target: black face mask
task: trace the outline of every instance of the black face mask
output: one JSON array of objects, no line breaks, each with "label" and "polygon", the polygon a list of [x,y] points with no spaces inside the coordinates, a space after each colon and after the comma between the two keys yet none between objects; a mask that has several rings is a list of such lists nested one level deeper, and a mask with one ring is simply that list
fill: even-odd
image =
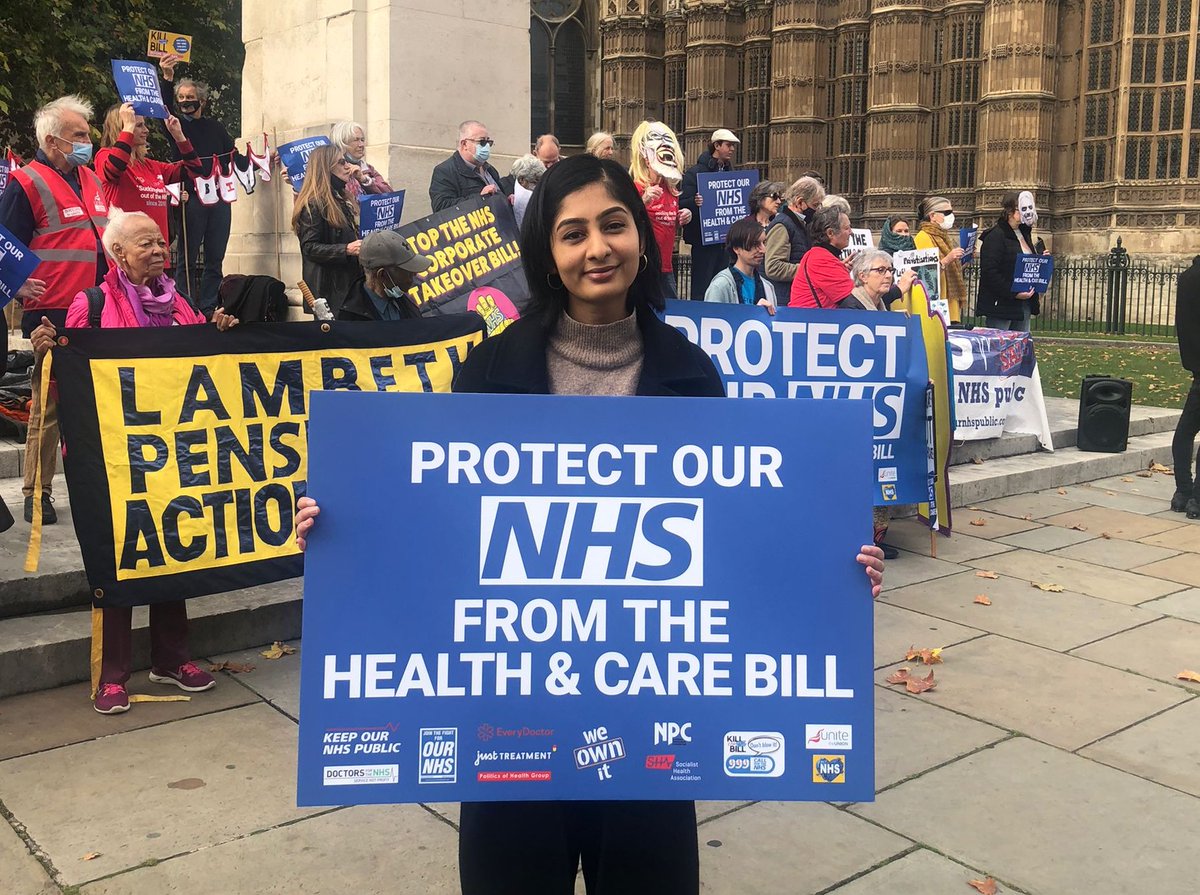
[{"label": "black face mask", "polygon": [[188,101],[184,102],[179,102],[178,105],[179,110],[185,114],[190,115],[195,114],[200,109],[200,103],[195,101]]}]

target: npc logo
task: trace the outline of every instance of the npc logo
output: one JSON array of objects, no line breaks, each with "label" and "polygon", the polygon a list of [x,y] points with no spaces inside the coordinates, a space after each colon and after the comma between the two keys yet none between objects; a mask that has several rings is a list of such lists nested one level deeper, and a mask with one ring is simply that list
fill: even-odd
[{"label": "npc logo", "polygon": [[778,732],[730,731],[723,736],[723,763],[726,776],[735,777],[781,777],[785,769],[785,739],[783,734]]},{"label": "npc logo", "polygon": [[677,722],[653,722],[653,737],[654,745],[685,745],[692,743],[691,722],[685,722],[681,724]]},{"label": "npc logo", "polygon": [[831,725],[805,724],[805,746],[807,750],[825,751],[834,750],[852,750],[852,725]]},{"label": "npc logo", "polygon": [[457,728],[442,728],[421,728],[419,740],[419,784],[457,783],[457,758],[458,732]]},{"label": "npc logo", "polygon": [[820,784],[824,783],[839,784],[845,783],[846,760],[844,755],[813,755],[813,771],[812,782]]}]

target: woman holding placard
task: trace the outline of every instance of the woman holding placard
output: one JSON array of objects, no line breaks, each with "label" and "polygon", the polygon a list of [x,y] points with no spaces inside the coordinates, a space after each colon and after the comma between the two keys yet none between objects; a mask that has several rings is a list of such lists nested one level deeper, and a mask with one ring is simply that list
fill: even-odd
[{"label": "woman holding placard", "polygon": [[149,131],[144,118],[136,113],[130,103],[112,105],[106,113],[100,149],[95,158],[95,168],[102,181],[104,196],[109,205],[129,211],[142,211],[152,218],[159,227],[164,239],[170,240],[168,229],[168,211],[170,196],[166,185],[182,182],[187,174],[194,176],[201,172],[201,163],[193,146],[184,134],[179,120],[173,115],[167,118],[165,124],[181,155],[181,162],[163,162],[148,158],[147,151]]},{"label": "woman holding placard", "polygon": [[[1002,211],[996,223],[980,237],[980,281],[976,315],[984,317],[988,328],[1029,332],[1031,316],[1040,310],[1038,293],[1032,289],[1017,293],[1011,289],[1019,254],[1039,255],[1044,252],[1043,240],[1033,240],[1031,224],[1023,220],[1020,199],[1022,194],[1015,191],[1006,194],[1002,202]],[[1035,212],[1032,220],[1037,221]]]},{"label": "woman holding placard", "polygon": [[[585,154],[567,159],[549,169],[531,199],[521,238],[521,257],[533,299],[525,314],[500,336],[486,340],[470,353],[453,387],[457,392],[722,397],[725,391],[710,358],[655,314],[664,307],[659,254],[649,213],[629,175],[617,163]],[[460,819],[459,858],[462,892],[477,895],[520,893],[571,895],[581,861],[586,890],[594,895],[653,891],[657,895],[695,895],[700,889],[695,807],[691,801],[531,801],[462,804]],[[300,499],[296,539],[303,550],[319,509],[311,498]],[[863,547],[859,556],[878,596],[882,578],[882,554],[876,547]]]},{"label": "woman holding placard", "polygon": [[340,149],[333,145],[317,146],[310,154],[302,187],[295,200],[291,227],[299,239],[303,266],[303,279],[315,296],[326,299],[335,317],[351,284],[361,275],[358,257],[361,241],[358,237],[358,201],[347,193],[347,184],[351,177],[351,168]]}]

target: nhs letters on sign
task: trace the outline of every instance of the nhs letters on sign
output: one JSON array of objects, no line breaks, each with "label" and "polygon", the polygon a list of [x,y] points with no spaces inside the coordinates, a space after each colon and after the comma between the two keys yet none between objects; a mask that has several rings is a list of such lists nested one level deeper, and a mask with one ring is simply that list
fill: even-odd
[{"label": "nhs letters on sign", "polygon": [[[298,797],[301,805],[462,800],[831,798],[828,786],[813,784],[805,724],[816,718],[857,735],[824,742],[846,754],[847,770],[836,797],[854,801],[873,797],[871,601],[868,582],[853,557],[870,534],[870,404],[860,400],[772,402],[707,399],[482,395],[398,396],[326,391],[312,395],[308,489],[322,508],[306,554]],[[794,533],[807,547],[801,551],[748,551],[745,536],[766,518]],[[391,446],[394,462],[381,467],[343,462],[346,436]],[[343,786],[348,775],[373,785]]]},{"label": "nhs letters on sign", "polygon": [[712,303],[669,301],[665,319],[711,356],[730,396],[870,400],[873,406],[874,503],[919,503],[927,494],[923,397],[929,375],[918,320],[896,313],[808,310],[781,308],[771,317],[764,309]]},{"label": "nhs letters on sign", "polygon": [[148,117],[165,119],[169,116],[164,104],[157,72],[153,64],[144,61],[130,60],[111,60],[111,66],[117,90],[122,103],[131,103],[137,114]]}]

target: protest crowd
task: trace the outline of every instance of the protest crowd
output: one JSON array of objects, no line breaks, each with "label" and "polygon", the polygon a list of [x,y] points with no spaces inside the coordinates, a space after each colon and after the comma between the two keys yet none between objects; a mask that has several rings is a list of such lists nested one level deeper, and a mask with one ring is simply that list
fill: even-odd
[{"label": "protest crowd", "polygon": [[[1027,332],[1040,306],[1036,288],[1014,289],[1013,270],[1021,257],[1045,255],[1032,194],[1015,184],[994,221],[958,222],[950,199],[927,195],[911,213],[893,215],[878,234],[857,228],[849,205],[817,171],[791,171],[786,181],[764,181],[737,166],[739,137],[728,128],[716,128],[694,164],[685,161],[677,136],[662,121],[645,121],[634,131],[628,165],[617,161],[612,134],[595,133],[581,154],[568,158],[554,134],[534,135],[505,174],[494,165],[493,140],[483,120],[460,123],[457,144],[433,171],[428,193],[436,226],[458,226],[443,214],[461,205],[502,234],[477,252],[500,253],[491,266],[520,266],[528,294],[479,296],[450,310],[481,316],[472,327],[488,334],[455,361],[453,389],[462,393],[722,397],[727,391],[710,356],[660,319],[669,298],[748,308],[772,317],[783,308],[939,316],[946,331],[957,329],[972,311],[993,330]],[[79,329],[156,329],[213,327],[220,333],[286,320],[285,285],[266,275],[222,276],[231,223],[228,191],[279,175],[296,190],[290,224],[301,248],[305,310],[318,319],[403,327],[448,313],[425,299],[420,285],[448,266],[447,257],[400,232],[401,220],[369,230],[364,210],[394,194],[386,174],[366,160],[366,130],[354,121],[333,122],[325,137],[293,155],[276,146],[239,152],[231,135],[206,112],[207,85],[176,75],[177,59],[161,60],[163,126],[172,159],[149,157],[151,116],[125,100],[100,113],[75,95],[57,98],[36,113],[36,155],[13,167],[0,199],[0,226],[41,260],[15,292],[21,329],[34,354],[23,492],[25,520],[39,527],[57,522],[51,484],[63,450],[57,383],[43,374],[65,331]],[[694,803],[682,801],[468,803],[462,809],[460,867],[464,892],[571,892],[579,856],[591,892],[696,893],[699,885]],[[152,681],[195,694],[216,684],[189,653],[186,599],[151,600]],[[110,605],[96,610],[94,708],[105,715],[130,709],[131,607]],[[884,559],[899,555],[885,540],[892,506],[874,507],[874,544],[847,546],[879,595]],[[319,531],[317,502],[299,491],[281,515],[295,514],[293,548]],[[963,264],[979,265],[979,303],[968,309]],[[690,294],[677,296],[676,258],[690,258]],[[506,255],[505,231],[519,234],[519,257]],[[102,407],[96,413],[121,415],[122,407]],[[94,156],[93,126],[103,134]]]}]

